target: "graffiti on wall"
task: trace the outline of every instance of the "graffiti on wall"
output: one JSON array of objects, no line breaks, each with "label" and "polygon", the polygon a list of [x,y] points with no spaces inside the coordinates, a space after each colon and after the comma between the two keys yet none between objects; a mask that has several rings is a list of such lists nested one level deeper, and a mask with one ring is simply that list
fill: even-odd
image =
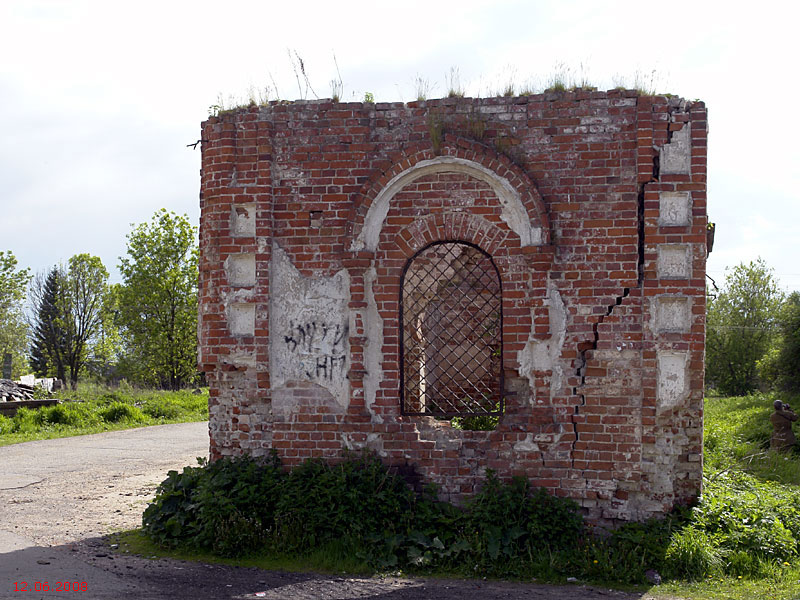
[{"label": "graffiti on wall", "polygon": [[321,379],[330,381],[337,377],[343,377],[346,373],[346,356],[344,341],[348,333],[348,324],[332,323],[316,320],[301,322],[290,321],[289,332],[283,337],[286,347],[296,364],[309,380]]}]

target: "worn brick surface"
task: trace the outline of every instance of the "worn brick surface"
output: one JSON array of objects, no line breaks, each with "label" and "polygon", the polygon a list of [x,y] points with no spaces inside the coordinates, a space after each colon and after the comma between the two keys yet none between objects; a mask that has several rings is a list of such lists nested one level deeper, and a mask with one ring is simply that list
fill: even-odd
[{"label": "worn brick surface", "polygon": [[[437,482],[444,496],[457,500],[470,493],[489,467],[505,477],[518,474],[580,503],[594,520],[639,519],[661,514],[699,494],[701,470],[706,238],[706,110],[702,102],[616,91],[551,93],[517,98],[449,99],[422,102],[365,104],[297,101],[224,113],[203,123],[200,245],[200,366],[211,385],[210,420],[212,457],[276,450],[289,466],[311,456],[338,457],[344,448],[370,448],[417,482]],[[502,280],[502,362],[508,396],[505,411],[495,431],[460,431],[430,417],[402,416],[400,397],[400,292],[404,268],[416,252],[442,239],[475,243],[492,257]]]}]

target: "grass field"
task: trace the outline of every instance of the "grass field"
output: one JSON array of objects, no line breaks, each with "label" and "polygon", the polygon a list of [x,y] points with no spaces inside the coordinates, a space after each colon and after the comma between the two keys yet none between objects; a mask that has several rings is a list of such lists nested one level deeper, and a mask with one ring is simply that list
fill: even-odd
[{"label": "grass field", "polygon": [[29,441],[65,437],[160,424],[208,420],[208,391],[183,390],[175,392],[156,390],[146,390],[123,386],[114,389],[90,384],[79,384],[78,389],[59,392],[62,403],[55,406],[36,409],[21,408],[13,418],[0,416],[0,446]]}]

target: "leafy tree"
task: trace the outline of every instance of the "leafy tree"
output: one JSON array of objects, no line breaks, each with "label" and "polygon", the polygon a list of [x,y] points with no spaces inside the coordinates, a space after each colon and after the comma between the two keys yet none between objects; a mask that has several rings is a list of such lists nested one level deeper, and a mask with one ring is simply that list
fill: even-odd
[{"label": "leafy tree", "polygon": [[785,391],[795,393],[800,393],[800,293],[794,292],[787,297],[780,310],[778,321],[780,337],[771,356],[771,370],[772,380],[776,382],[777,386]]},{"label": "leafy tree", "polygon": [[68,368],[70,385],[75,389],[81,371],[86,365],[103,322],[104,309],[108,288],[108,273],[100,258],[83,253],[71,257],[66,268],[54,267],[46,277],[39,277],[33,287],[32,294],[36,310],[34,325],[34,337],[31,354],[31,364],[41,375],[53,372],[60,378],[65,377]]},{"label": "leafy tree", "polygon": [[87,361],[86,368],[92,375],[101,379],[108,379],[115,375],[117,365],[121,357],[122,351],[122,341],[117,324],[119,312],[119,298],[120,284],[108,285],[101,312],[99,326],[91,349],[91,353]]},{"label": "leafy tree", "polygon": [[30,279],[29,269],[17,269],[18,262],[12,251],[0,251],[0,363],[6,353],[12,354],[13,375],[19,375],[19,365],[24,364],[24,358],[27,345],[27,325],[23,312],[23,303],[25,299],[27,286]]},{"label": "leafy tree", "polygon": [[161,209],[152,218],[150,222],[136,225],[128,236],[127,257],[121,258],[119,267],[124,282],[119,292],[119,321],[125,345],[124,371],[134,378],[144,382],[171,389],[180,389],[196,376],[197,326],[197,286],[198,272],[196,234],[187,217]]},{"label": "leafy tree", "polygon": [[767,352],[777,332],[776,325],[782,297],[772,273],[761,258],[748,264],[742,263],[733,268],[727,276],[723,291],[715,298],[709,299],[707,310],[706,375],[708,382],[716,387],[725,395],[744,395],[758,387],[757,363]]}]

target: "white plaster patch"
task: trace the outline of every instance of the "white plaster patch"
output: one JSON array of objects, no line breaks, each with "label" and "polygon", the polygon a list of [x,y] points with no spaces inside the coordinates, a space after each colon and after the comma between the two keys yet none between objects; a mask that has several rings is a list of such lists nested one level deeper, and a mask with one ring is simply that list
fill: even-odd
[{"label": "white plaster patch", "polygon": [[233,286],[254,286],[256,282],[256,263],[254,254],[236,254],[228,257],[225,262],[225,270],[229,284]]},{"label": "white plaster patch", "polygon": [[566,335],[566,309],[562,298],[554,282],[549,280],[546,300],[549,310],[550,337],[543,341],[535,339],[534,326],[534,311],[531,309],[531,330],[527,343],[518,353],[519,372],[520,376],[527,377],[532,390],[535,389],[535,382],[534,371],[545,371],[550,370],[552,374],[550,382],[551,392],[551,398],[557,394],[563,385],[563,370],[558,360],[560,356]]},{"label": "white plaster patch", "polygon": [[688,354],[684,352],[662,351],[657,354],[657,408],[658,412],[667,410],[683,404],[689,396]]},{"label": "white plaster patch", "polygon": [[437,173],[458,173],[468,175],[486,183],[493,189],[501,205],[501,218],[520,238],[522,246],[542,245],[543,239],[541,227],[533,226],[519,194],[507,179],[501,177],[489,169],[475,162],[451,156],[442,156],[419,162],[405,171],[397,175],[383,188],[370,205],[362,228],[351,244],[350,251],[359,251],[365,249],[376,251],[380,234],[394,196],[407,185],[422,177]]},{"label": "white plaster patch", "polygon": [[372,421],[376,423],[383,423],[383,418],[374,411],[374,404],[380,383],[383,379],[383,372],[381,365],[383,358],[382,350],[383,346],[383,321],[379,313],[374,295],[373,285],[377,277],[377,272],[374,266],[366,270],[364,276],[365,298],[367,305],[365,313],[365,329],[366,343],[364,351],[365,368],[367,372],[363,380],[364,398],[365,407],[371,415]]},{"label": "white plaster patch", "polygon": [[231,233],[232,237],[254,237],[256,233],[256,206],[253,202],[249,204],[236,204],[232,206],[231,223]]},{"label": "white plaster patch", "polygon": [[255,325],[255,304],[249,303],[232,303],[227,306],[227,316],[229,329],[232,335],[237,336],[250,336],[254,335]]},{"label": "white plaster patch", "polygon": [[657,248],[657,277],[660,279],[691,279],[691,247],[687,244],[676,244],[674,245],[659,245]]},{"label": "white plaster patch", "polygon": [[540,450],[539,446],[534,442],[534,437],[532,433],[528,433],[523,440],[516,442],[513,446],[515,452],[539,452]]},{"label": "white plaster patch", "polygon": [[660,157],[660,172],[666,174],[690,174],[691,168],[691,145],[690,124],[686,123],[680,130],[673,133],[670,143],[661,148]]},{"label": "white plaster patch", "polygon": [[661,296],[653,298],[651,305],[652,307],[651,317],[652,329],[655,334],[669,332],[688,332],[691,327],[691,308],[688,297],[682,296]]},{"label": "white plaster patch", "polygon": [[689,225],[691,220],[691,198],[689,192],[661,192],[659,196],[659,215],[658,224],[661,226],[682,226]]},{"label": "white plaster patch", "polygon": [[344,268],[330,277],[303,277],[277,243],[273,243],[273,251],[270,266],[270,374],[272,388],[278,388],[290,381],[310,381],[327,389],[341,406],[347,406],[349,399],[349,383],[347,377],[349,358],[349,316],[350,284],[348,271]]},{"label": "white plaster patch", "polygon": [[355,433],[341,432],[342,447],[349,450],[360,450],[366,448],[385,458],[389,454],[384,450],[383,443],[383,439],[379,433],[370,433],[366,435],[365,441],[357,441],[353,439]]},{"label": "white plaster patch", "polygon": [[[238,349],[234,349],[228,355],[223,355],[220,359],[222,363],[236,366],[237,367],[253,368],[257,366],[257,361],[254,353]],[[246,335],[253,335],[252,334],[244,334]]]}]

